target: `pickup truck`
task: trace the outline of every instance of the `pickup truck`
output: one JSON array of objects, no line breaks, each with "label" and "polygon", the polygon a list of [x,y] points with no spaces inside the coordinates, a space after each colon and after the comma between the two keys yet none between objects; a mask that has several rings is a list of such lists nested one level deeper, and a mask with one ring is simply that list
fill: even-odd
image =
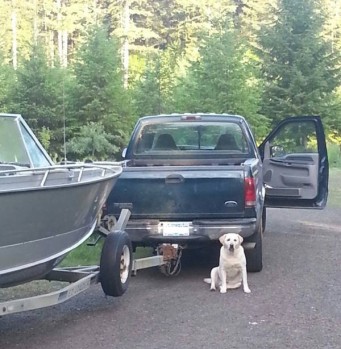
[{"label": "pickup truck", "polygon": [[134,129],[128,146],[123,152],[123,171],[110,195],[106,204],[107,217],[117,218],[121,209],[126,208],[132,212],[126,230],[134,248],[141,246],[153,247],[158,254],[164,254],[168,261],[163,271],[170,276],[179,271],[181,251],[186,248],[203,247],[214,244],[218,246],[218,239],[222,234],[230,232],[238,233],[243,237],[248,271],[259,272],[262,268],[262,240],[266,219],[266,207],[289,208],[311,208],[322,209],[326,206],[328,191],[328,161],[324,131],[320,117],[316,116],[291,117],[280,122],[258,147],[250,127],[244,117],[236,115],[196,114],[179,114],[148,116],[139,119]]}]

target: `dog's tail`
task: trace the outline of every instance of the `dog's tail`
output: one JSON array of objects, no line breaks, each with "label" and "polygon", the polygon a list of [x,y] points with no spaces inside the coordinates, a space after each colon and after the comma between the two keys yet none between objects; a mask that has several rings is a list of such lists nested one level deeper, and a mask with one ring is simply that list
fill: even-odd
[{"label": "dog's tail", "polygon": [[211,278],[205,278],[202,280],[206,283],[211,284]]}]

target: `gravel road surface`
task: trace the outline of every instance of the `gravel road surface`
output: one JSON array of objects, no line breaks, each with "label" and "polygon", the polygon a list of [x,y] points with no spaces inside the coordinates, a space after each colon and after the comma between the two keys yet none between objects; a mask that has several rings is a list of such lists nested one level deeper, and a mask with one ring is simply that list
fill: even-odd
[{"label": "gravel road surface", "polygon": [[142,270],[132,279],[127,293],[121,298],[104,298],[100,285],[95,285],[85,292],[65,303],[52,307],[29,312],[0,317],[0,349],[100,349],[104,348],[125,349],[188,348],[243,349],[252,348],[341,349],[341,208],[328,208],[322,211],[304,210],[269,210],[267,230],[264,239],[264,268],[261,273],[249,273],[249,284],[252,294],[244,294],[241,289],[231,290],[224,294],[209,291],[209,286],[201,281],[208,276],[212,265],[191,255],[178,278],[168,278],[160,274],[157,269]]}]

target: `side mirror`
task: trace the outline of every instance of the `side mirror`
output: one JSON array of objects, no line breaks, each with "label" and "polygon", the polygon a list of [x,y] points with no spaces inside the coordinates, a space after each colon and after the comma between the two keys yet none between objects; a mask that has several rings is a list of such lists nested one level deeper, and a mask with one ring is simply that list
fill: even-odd
[{"label": "side mirror", "polygon": [[124,160],[126,156],[127,148],[124,148],[121,155],[122,155],[122,157]]},{"label": "side mirror", "polygon": [[283,146],[279,145],[275,145],[270,147],[270,156],[273,157],[281,157],[285,155],[286,155],[285,151]]}]

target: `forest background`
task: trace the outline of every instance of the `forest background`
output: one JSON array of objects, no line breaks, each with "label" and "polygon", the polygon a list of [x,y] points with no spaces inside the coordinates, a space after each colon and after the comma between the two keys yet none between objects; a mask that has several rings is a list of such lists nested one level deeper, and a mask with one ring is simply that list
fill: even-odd
[{"label": "forest background", "polygon": [[0,112],[21,114],[56,161],[64,159],[66,149],[67,159],[118,159],[122,148],[126,145],[137,117],[162,113],[203,112],[241,114],[248,120],[259,140],[283,117],[294,115],[321,115],[327,133],[329,156],[332,165],[341,166],[341,0],[91,0],[0,0]]}]

